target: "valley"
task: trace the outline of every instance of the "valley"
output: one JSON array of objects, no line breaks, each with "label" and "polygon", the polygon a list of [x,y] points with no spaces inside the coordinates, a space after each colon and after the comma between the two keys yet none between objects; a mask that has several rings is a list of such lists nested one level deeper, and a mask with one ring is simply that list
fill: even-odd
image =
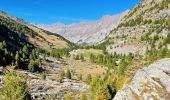
[{"label": "valley", "polygon": [[21,19],[8,14],[3,11],[0,11],[0,100],[169,100],[170,96],[170,26],[170,0],[142,0],[140,3],[130,10],[114,16],[106,16],[97,21],[91,22],[82,22],[78,24],[72,24],[68,25],[60,23],[49,25],[36,25],[28,23]]}]

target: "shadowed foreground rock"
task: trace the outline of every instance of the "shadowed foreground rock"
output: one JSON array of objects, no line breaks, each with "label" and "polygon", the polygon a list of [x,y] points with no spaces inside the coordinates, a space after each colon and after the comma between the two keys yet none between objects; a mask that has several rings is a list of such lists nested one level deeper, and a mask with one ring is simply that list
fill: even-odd
[{"label": "shadowed foreground rock", "polygon": [[153,64],[152,64],[148,67],[142,69],[138,71],[132,80],[132,81],[129,86],[122,90],[117,93],[113,100],[156,100],[169,100],[170,98],[170,59],[163,59],[158,61]]}]

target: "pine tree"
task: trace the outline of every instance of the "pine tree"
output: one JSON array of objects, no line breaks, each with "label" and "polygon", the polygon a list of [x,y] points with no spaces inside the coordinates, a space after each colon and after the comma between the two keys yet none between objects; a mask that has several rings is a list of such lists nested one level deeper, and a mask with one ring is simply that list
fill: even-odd
[{"label": "pine tree", "polygon": [[102,88],[100,87],[97,91],[95,100],[107,100],[111,99],[111,95],[109,93],[108,88],[104,89],[106,88]]},{"label": "pine tree", "polygon": [[30,60],[30,62],[28,66],[29,71],[34,72],[35,72],[35,62],[32,60]]},{"label": "pine tree", "polygon": [[88,74],[86,80],[86,81],[89,85],[92,80],[92,78],[91,74]]},{"label": "pine tree", "polygon": [[3,78],[3,83],[4,83],[1,88],[0,91],[1,96],[0,94],[0,96],[1,100],[30,100],[29,94],[28,87],[25,80],[23,79],[12,70],[10,68],[9,70],[5,72],[5,74]]},{"label": "pine tree", "polygon": [[73,77],[71,77],[71,73],[69,69],[67,69],[66,76],[69,80],[70,79]]},{"label": "pine tree", "polygon": [[79,60],[84,61],[84,57],[81,53],[80,58],[81,59]]},{"label": "pine tree", "polygon": [[3,48],[7,48],[7,45],[5,41],[3,41],[2,45],[3,43]]},{"label": "pine tree", "polygon": [[17,50],[15,57],[15,63],[17,67],[19,67],[20,59],[19,58],[19,54]]},{"label": "pine tree", "polygon": [[2,42],[0,42],[0,49],[3,49],[4,47]]},{"label": "pine tree", "polygon": [[162,58],[166,57],[167,55],[168,50],[166,46],[164,49],[163,47],[160,51],[160,53],[159,57]]},{"label": "pine tree", "polygon": [[8,55],[8,51],[5,47],[5,55]]},{"label": "pine tree", "polygon": [[57,75],[57,81],[59,81],[61,83],[63,79],[63,73],[61,72],[60,71]]},{"label": "pine tree", "polygon": [[66,95],[65,100],[75,100],[74,94],[72,92],[68,92],[70,93],[66,93],[68,94]]},{"label": "pine tree", "polygon": [[79,58],[80,60],[79,55],[75,55],[74,59],[77,60],[79,60]]},{"label": "pine tree", "polygon": [[29,52],[27,46],[25,44],[22,50],[24,54],[25,53],[27,56]]},{"label": "pine tree", "polygon": [[42,79],[45,80],[46,80],[46,73],[44,71],[42,74]]},{"label": "pine tree", "polygon": [[124,72],[127,66],[127,61],[126,63],[125,58],[122,58],[121,62],[119,66],[118,75],[120,76],[124,75]]},{"label": "pine tree", "polygon": [[87,98],[84,92],[80,92],[79,96],[79,100],[87,100]]},{"label": "pine tree", "polygon": [[90,58],[91,62],[95,62],[95,56],[92,54],[90,54]]}]

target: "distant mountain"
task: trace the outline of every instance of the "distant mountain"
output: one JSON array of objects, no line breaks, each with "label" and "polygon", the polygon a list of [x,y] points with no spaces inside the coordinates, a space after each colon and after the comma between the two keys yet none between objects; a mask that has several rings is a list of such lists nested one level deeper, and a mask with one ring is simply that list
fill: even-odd
[{"label": "distant mountain", "polygon": [[99,42],[106,38],[106,37],[110,32],[112,29],[116,28],[120,21],[128,12],[128,11],[123,12],[123,13],[112,16],[105,16],[99,20],[98,21],[90,22],[82,22],[78,24],[73,24],[67,25],[62,23],[58,23],[50,25],[36,25],[41,28],[49,31],[55,33],[59,34],[69,40],[74,43],[81,44],[94,44]]}]

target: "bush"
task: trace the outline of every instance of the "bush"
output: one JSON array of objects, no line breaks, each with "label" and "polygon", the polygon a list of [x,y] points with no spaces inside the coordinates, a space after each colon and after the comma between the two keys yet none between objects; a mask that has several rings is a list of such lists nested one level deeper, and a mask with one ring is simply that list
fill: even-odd
[{"label": "bush", "polygon": [[87,100],[87,98],[84,92],[80,92],[79,96],[79,100]]},{"label": "bush", "polygon": [[70,50],[66,48],[62,48],[64,49],[53,49],[50,54],[52,56],[59,59],[63,56],[69,57],[67,56],[69,56],[69,52]]},{"label": "bush", "polygon": [[5,75],[3,79],[4,84],[0,90],[0,94],[1,94],[0,96],[1,100],[28,100],[30,99],[29,94],[28,88],[25,80],[18,76],[14,71],[10,69],[11,70],[6,71]]},{"label": "bush", "polygon": [[91,74],[88,74],[86,80],[86,81],[89,85],[92,80],[92,78]]},{"label": "bush", "polygon": [[59,81],[61,83],[63,79],[63,73],[61,72],[60,71],[57,75],[57,81]]},{"label": "bush", "polygon": [[72,78],[71,73],[69,69],[67,69],[66,76],[69,80],[70,79]]},{"label": "bush", "polygon": [[67,93],[67,94],[65,98],[65,100],[75,100],[74,95],[72,92],[71,92]]},{"label": "bush", "polygon": [[111,99],[111,95],[109,93],[108,89],[101,88],[98,90],[97,91],[95,100],[107,100]]},{"label": "bush", "polygon": [[46,73],[44,73],[46,72],[42,73],[42,79],[45,80],[46,80]]},{"label": "bush", "polygon": [[170,32],[167,36],[166,41],[166,43],[170,43]]},{"label": "bush", "polygon": [[34,60],[30,60],[30,62],[28,66],[28,70],[32,72],[39,71],[41,71],[41,61],[38,59],[37,58],[34,62]]},{"label": "bush", "polygon": [[35,72],[35,65],[33,60],[31,60],[28,66],[28,70],[32,72]]}]

